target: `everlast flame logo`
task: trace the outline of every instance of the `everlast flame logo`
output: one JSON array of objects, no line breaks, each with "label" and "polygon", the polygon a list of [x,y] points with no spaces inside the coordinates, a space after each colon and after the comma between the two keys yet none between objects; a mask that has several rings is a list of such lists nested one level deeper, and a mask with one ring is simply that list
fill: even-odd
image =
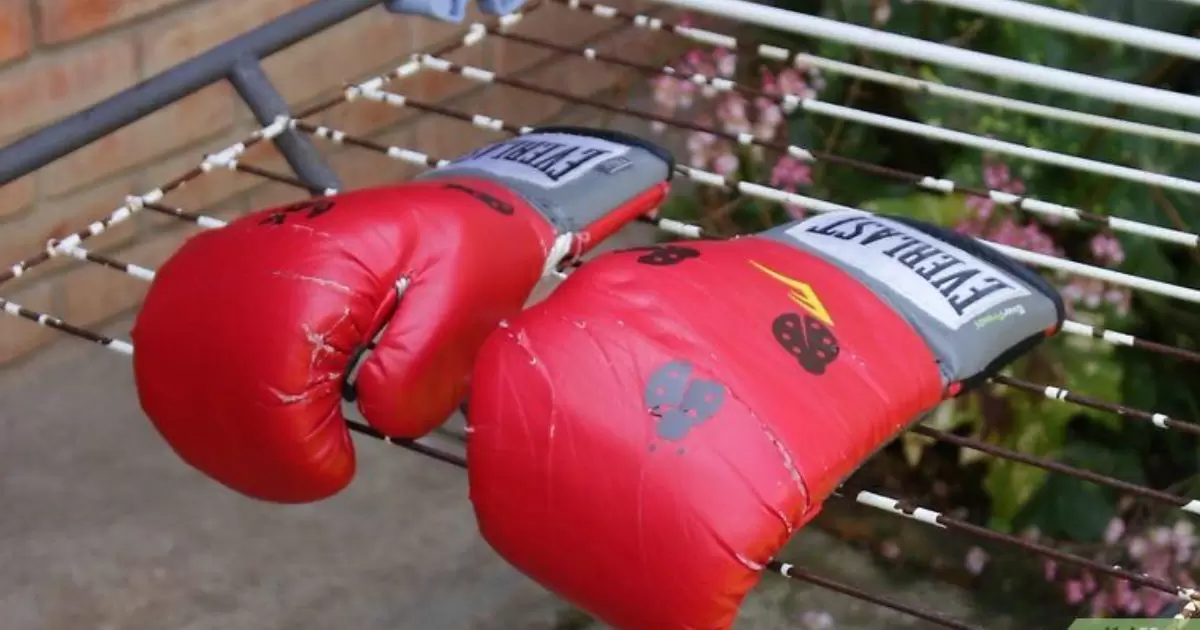
[{"label": "everlast flame logo", "polygon": [[827,325],[831,326],[835,324],[828,311],[810,285],[775,271],[754,261],[749,261],[752,266],[791,289],[788,294],[792,301],[803,308],[813,317]]},{"label": "everlast flame logo", "polygon": [[882,222],[866,216],[854,216],[823,225],[809,226],[805,232],[835,238],[864,247],[871,248],[901,264],[935,289],[946,299],[946,303],[959,315],[963,315],[971,306],[990,296],[997,297],[1003,292],[1019,290],[1010,280],[987,269],[973,266],[978,261],[965,261],[939,247],[916,236],[911,232],[894,228]]},{"label": "everlast flame logo", "polygon": [[529,139],[489,145],[463,157],[460,161],[488,159],[520,164],[537,170],[554,182],[558,181],[588,164],[610,156],[613,152],[603,149],[574,145],[556,141]]}]

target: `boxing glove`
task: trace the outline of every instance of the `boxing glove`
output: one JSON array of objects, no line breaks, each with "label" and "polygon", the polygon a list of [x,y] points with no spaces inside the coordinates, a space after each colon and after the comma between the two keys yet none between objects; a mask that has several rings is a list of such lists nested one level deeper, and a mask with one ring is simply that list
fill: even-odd
[{"label": "boxing glove", "polygon": [[1033,272],[966,237],[907,219],[878,217],[864,212],[836,212],[729,241],[662,245],[603,255],[585,264],[548,297],[492,333],[477,359],[470,398],[468,454],[471,498],[482,536],[510,563],[554,592],[621,630],[711,630],[731,628],[741,601],[778,549],[821,509],[822,503],[864,460],[938,403],[989,376],[1062,325],[1063,304],[1051,287]]},{"label": "boxing glove", "polygon": [[283,504],[325,499],[349,484],[355,469],[354,451],[341,405],[350,400],[374,428],[388,436],[417,438],[441,424],[465,395],[471,365],[480,344],[497,322],[520,311],[543,272],[580,253],[663,201],[673,167],[669,153],[627,135],[586,129],[554,127],[484,147],[410,183],[356,191],[253,212],[222,228],[193,236],[160,267],[133,328],[135,377],[140,405],[167,442],[184,461],[241,494]]}]

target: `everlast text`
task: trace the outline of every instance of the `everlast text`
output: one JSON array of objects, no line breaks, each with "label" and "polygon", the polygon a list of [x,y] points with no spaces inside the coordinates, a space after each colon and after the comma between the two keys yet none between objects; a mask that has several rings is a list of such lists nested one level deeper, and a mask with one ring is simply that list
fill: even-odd
[{"label": "everlast text", "polygon": [[463,157],[459,162],[484,159],[515,163],[530,167],[542,173],[551,180],[555,182],[586,165],[609,156],[611,152],[603,149],[574,145],[556,141],[532,139],[528,140],[519,139],[514,141],[489,145]]},{"label": "everlast text", "polygon": [[910,232],[898,230],[868,216],[854,216],[823,225],[810,226],[806,231],[813,234],[835,238],[875,250],[901,264],[938,291],[957,314],[961,315],[974,304],[998,293],[1017,289],[1009,279],[996,274],[989,269],[978,268],[932,243],[921,239]]}]

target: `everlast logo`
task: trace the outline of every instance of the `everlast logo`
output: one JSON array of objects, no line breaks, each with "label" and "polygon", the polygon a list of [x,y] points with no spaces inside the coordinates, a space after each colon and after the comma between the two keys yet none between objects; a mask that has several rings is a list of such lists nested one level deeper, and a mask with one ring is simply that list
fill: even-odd
[{"label": "everlast logo", "polygon": [[979,260],[962,260],[962,256],[950,253],[942,247],[923,239],[925,235],[905,229],[898,229],[868,216],[859,215],[834,221],[824,225],[815,225],[805,228],[808,233],[835,238],[850,244],[872,249],[910,269],[914,274],[939,292],[957,315],[962,315],[974,305],[988,297],[999,298],[1006,292],[1025,292],[1013,284],[1011,280],[987,268],[978,267]]},{"label": "everlast logo", "polygon": [[489,145],[465,156],[460,162],[479,160],[494,160],[519,164],[530,167],[542,173],[552,181],[556,182],[587,164],[609,156],[612,152],[604,149],[575,145],[557,141],[533,139],[520,139],[514,141]]}]

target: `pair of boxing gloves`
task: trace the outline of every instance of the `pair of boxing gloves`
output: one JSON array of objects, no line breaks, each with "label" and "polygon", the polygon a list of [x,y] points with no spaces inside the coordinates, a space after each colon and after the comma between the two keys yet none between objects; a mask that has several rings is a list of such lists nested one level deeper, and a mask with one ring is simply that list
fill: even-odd
[{"label": "pair of boxing gloves", "polygon": [[668,152],[625,134],[577,128],[547,128],[489,146],[409,183],[263,210],[191,239],[160,269],[133,329],[139,402],[158,430],[183,460],[230,488],[257,499],[285,503],[316,501],[344,489],[354,475],[354,452],[342,408],[353,403],[376,430],[393,437],[418,438],[440,425],[469,393],[468,461],[471,499],[483,537],[510,563],[549,589],[619,629],[728,629],[765,563],[867,457],[943,400],[986,378],[1062,325],[1063,303],[1038,275],[970,239],[918,222],[854,211],[832,213],[728,241],[698,241],[606,253],[580,267],[545,300],[522,311],[538,279],[663,202],[674,166]]}]

